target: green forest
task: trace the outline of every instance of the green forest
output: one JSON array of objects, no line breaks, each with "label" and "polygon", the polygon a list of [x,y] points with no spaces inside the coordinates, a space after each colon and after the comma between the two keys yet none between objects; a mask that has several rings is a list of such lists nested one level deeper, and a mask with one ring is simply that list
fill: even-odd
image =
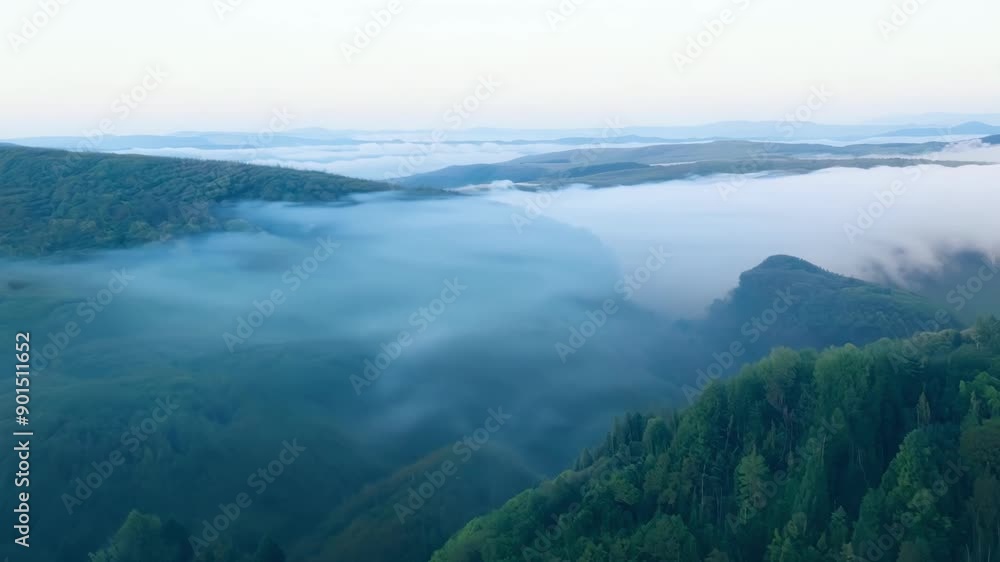
[{"label": "green forest", "polygon": [[636,413],[621,417],[600,447],[583,451],[574,469],[511,500],[500,510],[471,522],[432,558],[433,562],[598,561],[678,562],[683,561],[839,562],[887,560],[901,562],[988,561],[996,558],[1000,542],[1000,320],[982,318],[972,330],[925,333],[908,340],[882,340],[862,348],[849,345],[820,352],[778,349],[728,382],[713,384],[691,409],[660,415]]},{"label": "green forest", "polygon": [[226,221],[212,211],[217,204],[242,200],[289,202],[334,202],[352,194],[376,192],[394,189],[388,184],[321,173],[216,161],[78,152],[0,145],[0,256],[33,257],[130,247],[180,236],[216,231],[249,229],[253,227],[240,220]]},{"label": "green forest", "polygon": [[[850,345],[819,351],[779,348],[729,381],[711,385],[692,407],[679,411],[627,414],[619,418],[601,445],[583,451],[573,469],[516,496],[497,511],[471,521],[432,557],[432,562],[512,562],[518,560],[606,562],[611,561],[664,562],[698,561],[839,562],[887,560],[901,562],[990,561],[1000,544],[1000,321],[989,316],[969,330],[925,333],[907,340],[882,340],[861,348]],[[246,538],[241,545],[223,541],[195,557],[186,532],[178,523],[134,512],[92,561],[149,562],[278,562],[286,558],[270,537]],[[376,526],[355,535],[358,541],[399,541],[389,526],[380,537]],[[360,550],[338,549],[317,560],[363,560],[364,546]]]},{"label": "green forest", "polygon": [[[526,470],[501,448],[474,455],[459,479],[434,496],[403,525],[393,506],[406,501],[409,488],[450,455],[434,435],[404,453],[362,441],[328,415],[354,396],[317,395],[315,388],[329,385],[328,365],[341,365],[356,351],[331,345],[321,350],[306,346],[265,347],[251,354],[223,357],[208,355],[191,362],[180,361],[170,348],[130,350],[101,339],[76,342],[37,382],[52,413],[39,429],[48,442],[38,469],[45,481],[66,483],[42,496],[48,505],[67,507],[45,515],[46,525],[60,529],[63,560],[103,543],[120,560],[241,562],[254,559],[264,540],[270,557],[279,543],[296,560],[374,560],[424,562],[469,521],[538,483],[538,475]],[[677,408],[693,380],[694,364],[741,336],[741,322],[771,305],[778,290],[789,290],[798,301],[753,344],[748,340],[741,362],[761,357],[784,342],[820,349],[850,341],[871,342],[911,325],[913,331],[932,326],[936,317],[930,303],[915,294],[883,288],[828,272],[797,258],[776,255],[743,275],[737,289],[713,306],[709,315],[678,342],[663,341],[673,351],[656,370],[677,389],[654,399],[665,409]],[[229,504],[243,490],[248,469],[266,465],[274,454],[269,445],[286,439],[284,427],[292,427],[312,452],[294,465],[295,477],[280,482],[264,496],[266,503],[244,510],[237,533],[226,533],[197,556],[187,537],[203,535],[206,516],[219,516],[219,497]],[[780,404],[789,411],[781,416],[763,400],[773,396],[755,391],[741,396],[730,415],[753,418],[764,440],[782,437],[786,452],[801,435],[815,397],[810,366],[783,373]],[[0,319],[42,318],[56,310],[51,322],[58,327],[67,313],[64,296],[41,285],[15,286],[9,283],[0,300]],[[123,448],[119,436],[142,421],[147,407],[168,396],[178,407],[162,430],[156,427],[140,445]],[[103,461],[117,450],[127,458],[89,499],[77,479],[96,471],[87,461]],[[698,387],[698,406],[677,416],[660,416],[672,427],[695,412],[719,389]],[[272,403],[269,389],[275,372],[299,373],[283,385],[281,403]],[[616,430],[616,435],[628,427],[639,446],[648,417],[638,416]],[[581,457],[585,469],[596,458],[622,452],[616,444],[614,449],[587,451]],[[768,386],[773,357],[750,369]],[[149,558],[149,544],[162,544],[163,558]],[[275,415],[284,421],[281,427],[259,423]],[[123,522],[106,516],[138,509]],[[878,410],[878,397],[865,394],[871,409]],[[815,361],[812,352],[805,352],[795,362]],[[793,351],[777,355],[786,363]],[[936,387],[929,387],[928,396],[938,396]],[[761,453],[778,454],[761,444]],[[739,438],[752,447],[744,431]]]},{"label": "green forest", "polygon": [[[203,351],[186,357],[172,343],[116,331],[116,321],[144,315],[123,303],[65,349],[33,384],[48,414],[38,422],[37,478],[51,484],[37,492],[38,525],[51,531],[47,559],[101,562],[511,562],[516,560],[615,562],[992,561],[1000,545],[1000,321],[989,315],[973,323],[971,306],[961,317],[920,294],[839,275],[797,258],[780,254],[741,274],[737,288],[711,306],[704,317],[665,326],[651,370],[674,391],[649,397],[657,407],[621,415],[603,441],[581,452],[574,464],[550,481],[500,445],[473,456],[460,476],[402,523],[398,508],[424,476],[450,458],[450,433],[427,432],[407,441],[373,442],[330,414],[358,406],[357,398],[330,380],[360,364],[364,352],[334,340],[257,346],[243,355]],[[209,161],[78,153],[0,146],[0,254],[17,264],[86,258],[92,252],[164,243],[184,236],[257,228],[219,210],[241,201],[341,202],[353,195],[395,189],[385,184],[318,173]],[[79,296],[58,281],[12,267],[0,270],[0,327],[11,334],[31,323],[44,338],[78,317]],[[272,464],[290,429],[310,450],[259,500],[253,491],[251,470]],[[696,371],[736,342],[742,351],[729,358],[733,371],[688,393]],[[134,445],[125,437],[163,399],[178,407]],[[516,369],[503,382],[518,391]],[[101,477],[96,488],[82,481],[96,472]]]}]

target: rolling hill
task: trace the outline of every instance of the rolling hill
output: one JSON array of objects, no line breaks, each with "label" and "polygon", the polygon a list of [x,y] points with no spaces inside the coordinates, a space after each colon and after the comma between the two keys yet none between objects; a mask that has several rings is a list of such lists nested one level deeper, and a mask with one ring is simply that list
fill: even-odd
[{"label": "rolling hill", "polygon": [[216,205],[227,201],[246,200],[322,203],[342,200],[350,195],[392,190],[392,185],[321,173],[233,163],[140,156],[74,152],[0,145],[0,256],[29,257],[127,247],[166,239],[174,236],[248,227],[244,224],[227,224],[212,213]]},{"label": "rolling hill", "polygon": [[641,562],[789,562],[880,560],[927,562],[942,560],[988,561],[1000,545],[1000,531],[996,526],[1000,492],[997,456],[1000,426],[1000,321],[984,318],[974,331],[929,333],[910,340],[884,340],[861,349],[851,345],[818,353],[779,349],[729,382],[711,386],[693,407],[679,414],[629,414],[618,420],[601,445],[583,452],[574,468],[514,498],[496,512],[473,520],[432,557],[432,562],[504,562],[520,560],[597,562],[627,560]]},{"label": "rolling hill", "polygon": [[[945,314],[928,299],[912,292],[887,287],[830,272],[799,258],[779,255],[770,257],[757,266],[741,275],[739,285],[725,298],[715,302],[700,326],[700,332],[704,337],[718,342],[716,347],[736,338],[754,339],[746,346],[762,355],[779,346],[798,348],[811,347],[821,349],[831,346],[848,344],[863,345],[885,337],[907,337],[918,332],[961,327],[961,322]],[[752,320],[762,317],[760,323]]]},{"label": "rolling hill", "polygon": [[[797,174],[833,167],[870,168],[880,166],[904,167],[929,162],[915,157],[943,150],[947,143],[935,142],[916,144],[897,143],[891,144],[835,146],[812,144],[768,143],[745,141],[717,141],[705,143],[656,145],[636,148],[608,148],[581,149],[534,155],[496,164],[480,164],[450,167],[401,179],[399,183],[405,187],[420,187],[451,188],[506,180],[518,183],[552,186],[581,183],[599,187],[674,180],[716,174],[742,174],[763,172]],[[959,166],[969,163],[934,161],[936,165]]]}]

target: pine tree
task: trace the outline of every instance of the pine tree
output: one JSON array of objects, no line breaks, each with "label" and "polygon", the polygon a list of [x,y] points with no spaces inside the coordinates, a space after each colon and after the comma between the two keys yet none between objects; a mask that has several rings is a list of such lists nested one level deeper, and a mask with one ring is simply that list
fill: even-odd
[{"label": "pine tree", "polygon": [[766,499],[763,494],[763,487],[769,476],[769,471],[764,459],[761,455],[757,453],[755,447],[741,459],[736,471],[737,493],[740,517],[740,521],[744,522],[751,518],[756,512],[766,504]]},{"label": "pine tree", "polygon": [[926,392],[922,392],[918,400],[916,411],[917,411],[917,426],[921,428],[925,427],[931,423],[931,411],[929,403],[926,396]]}]

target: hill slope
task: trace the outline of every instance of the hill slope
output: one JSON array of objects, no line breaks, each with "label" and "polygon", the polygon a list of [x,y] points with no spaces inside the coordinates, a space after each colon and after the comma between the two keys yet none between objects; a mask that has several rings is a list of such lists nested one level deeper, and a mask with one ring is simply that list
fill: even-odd
[{"label": "hill slope", "polygon": [[1000,496],[1000,321],[984,318],[973,333],[940,332],[905,341],[884,340],[862,349],[850,345],[817,353],[779,349],[726,384],[714,384],[692,408],[676,416],[626,415],[597,449],[584,451],[574,469],[511,500],[500,510],[471,522],[432,558],[432,562],[485,562],[523,560],[675,562],[699,561],[798,562],[881,560],[915,561],[960,560],[986,562],[1000,546],[997,512]]},{"label": "hill slope", "polygon": [[[38,479],[55,484],[39,489],[35,502],[44,507],[44,526],[59,535],[46,544],[59,546],[59,560],[76,560],[113,535],[131,508],[139,509],[201,534],[204,518],[217,514],[218,498],[232,498],[246,489],[247,472],[268,463],[283,440],[296,437],[311,452],[293,467],[295,476],[280,481],[240,517],[240,533],[253,537],[253,548],[269,534],[296,560],[350,560],[414,562],[425,560],[470,518],[493,509],[538,479],[526,459],[519,459],[498,441],[466,463],[449,446],[453,431],[423,432],[418,439],[377,441],[336,420],[358,406],[355,394],[329,390],[331,373],[348,372],[343,366],[362,353],[331,341],[317,348],[314,342],[268,347],[254,354],[201,354],[189,360],[178,359],[170,341],[154,347],[123,345],[121,339],[102,339],[96,326],[83,336],[34,384],[59,415],[47,416],[34,431],[52,447],[37,468]],[[732,366],[761,355],[801,330],[811,342],[838,341],[852,337],[877,338],[878,323],[858,330],[854,310],[883,310],[887,318],[927,317],[919,297],[830,273],[797,258],[776,255],[744,274],[739,288],[717,305],[696,334],[663,345],[663,357],[650,358],[651,368],[676,385],[649,400],[671,407],[683,400],[682,386],[694,382],[696,369],[704,369],[713,352],[726,350],[738,339],[749,349]],[[104,459],[121,444],[115,439],[145,415],[134,410],[169,395],[180,406],[169,421],[128,458],[88,501],[70,514],[63,510],[62,494],[76,492],[76,477],[87,476],[92,459]],[[55,330],[75,308],[60,291],[30,285],[0,292],[0,321],[13,334],[24,318],[51,318],[51,323],[35,323],[38,334]],[[740,334],[742,324],[773,305],[777,290],[789,287],[801,297],[757,343]],[[425,503],[411,496],[448,462],[460,467]],[[808,401],[796,390],[783,386],[766,394],[793,406]],[[569,422],[582,425],[597,417],[593,404],[608,399],[604,393],[578,408],[589,419]],[[274,401],[274,373],[297,373],[282,380],[280,400]],[[541,447],[558,448],[543,441],[554,434],[533,428]],[[774,415],[759,411],[748,415],[769,424]],[[274,418],[282,422],[258,428],[259,420]],[[146,556],[138,559],[154,562],[176,559]],[[697,394],[712,396],[711,388],[699,388]],[[748,404],[762,403],[756,393]],[[9,467],[12,454],[0,458]]]},{"label": "hill slope", "polygon": [[906,337],[917,332],[961,327],[951,316],[941,314],[928,299],[910,292],[886,287],[833,273],[798,258],[780,255],[771,257],[740,276],[740,284],[724,299],[714,302],[701,326],[702,333],[722,346],[735,338],[746,338],[748,347],[758,350],[762,356],[775,346],[822,348],[850,343],[862,345],[884,337]]},{"label": "hill slope", "polygon": [[139,156],[72,152],[0,145],[0,255],[23,257],[133,246],[178,235],[237,228],[242,225],[222,223],[212,212],[214,205],[224,201],[245,200],[311,202],[335,201],[352,194],[392,190],[391,185],[322,173],[222,162]]},{"label": "hill slope", "polygon": [[[706,143],[657,145],[635,148],[589,148],[534,155],[496,164],[480,164],[450,167],[401,179],[399,183],[408,187],[431,186],[438,188],[451,188],[503,180],[550,185],[584,183],[600,187],[605,186],[670,180],[724,173],[740,174],[762,172],[804,173],[831,167],[840,167],[911,166],[924,161],[905,158],[940,151],[948,145],[941,142],[914,144],[904,143],[838,146],[815,144],[768,143],[745,141],[715,141]],[[967,163],[935,161],[937,165],[959,166]]]}]

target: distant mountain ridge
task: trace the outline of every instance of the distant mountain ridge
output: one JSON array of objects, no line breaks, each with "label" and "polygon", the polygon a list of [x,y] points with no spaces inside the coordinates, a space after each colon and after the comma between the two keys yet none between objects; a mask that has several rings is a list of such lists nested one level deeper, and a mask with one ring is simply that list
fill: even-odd
[{"label": "distant mountain ridge", "polygon": [[[883,137],[928,137],[955,134],[999,134],[1000,127],[974,120],[949,126],[947,116],[941,116],[941,124],[873,124],[845,125],[802,122],[770,121],[727,121],[697,125],[675,126],[623,126],[618,129],[620,134],[611,136],[601,129],[574,128],[566,129],[530,129],[476,128],[450,132],[447,139],[436,141],[441,144],[455,144],[485,142],[507,145],[547,143],[571,145],[592,144],[599,141],[615,144],[634,143],[671,143],[722,140],[792,141],[827,140],[852,141]],[[107,135],[97,140],[88,137],[59,135],[9,138],[4,140],[20,145],[51,148],[111,151],[135,148],[197,148],[216,149],[260,146],[261,142],[253,140],[260,134],[252,131],[181,131],[163,134]],[[320,127],[308,127],[270,133],[266,145],[270,147],[290,146],[355,145],[373,142],[386,143],[432,142],[432,130],[392,130],[328,129]],[[789,126],[794,134],[789,138]]]},{"label": "distant mountain ridge", "polygon": [[[404,187],[452,188],[503,181],[551,186],[579,183],[600,187],[666,181],[718,174],[742,174],[762,172],[787,173],[804,173],[832,167],[871,168],[881,166],[902,167],[931,162],[914,157],[941,151],[948,145],[944,142],[871,144],[836,146],[821,144],[798,144],[727,140],[704,143],[664,144],[633,148],[606,147],[555,152],[533,155],[495,164],[478,164],[448,167],[435,171],[402,178],[397,182]],[[957,166],[970,164],[959,162],[933,161],[936,165]]]},{"label": "distant mountain ridge", "polygon": [[901,137],[932,137],[937,136],[960,135],[996,134],[1000,133],[1000,126],[991,125],[980,122],[967,122],[955,126],[943,127],[926,127],[903,129],[887,132],[883,136],[889,137],[896,136]]}]

